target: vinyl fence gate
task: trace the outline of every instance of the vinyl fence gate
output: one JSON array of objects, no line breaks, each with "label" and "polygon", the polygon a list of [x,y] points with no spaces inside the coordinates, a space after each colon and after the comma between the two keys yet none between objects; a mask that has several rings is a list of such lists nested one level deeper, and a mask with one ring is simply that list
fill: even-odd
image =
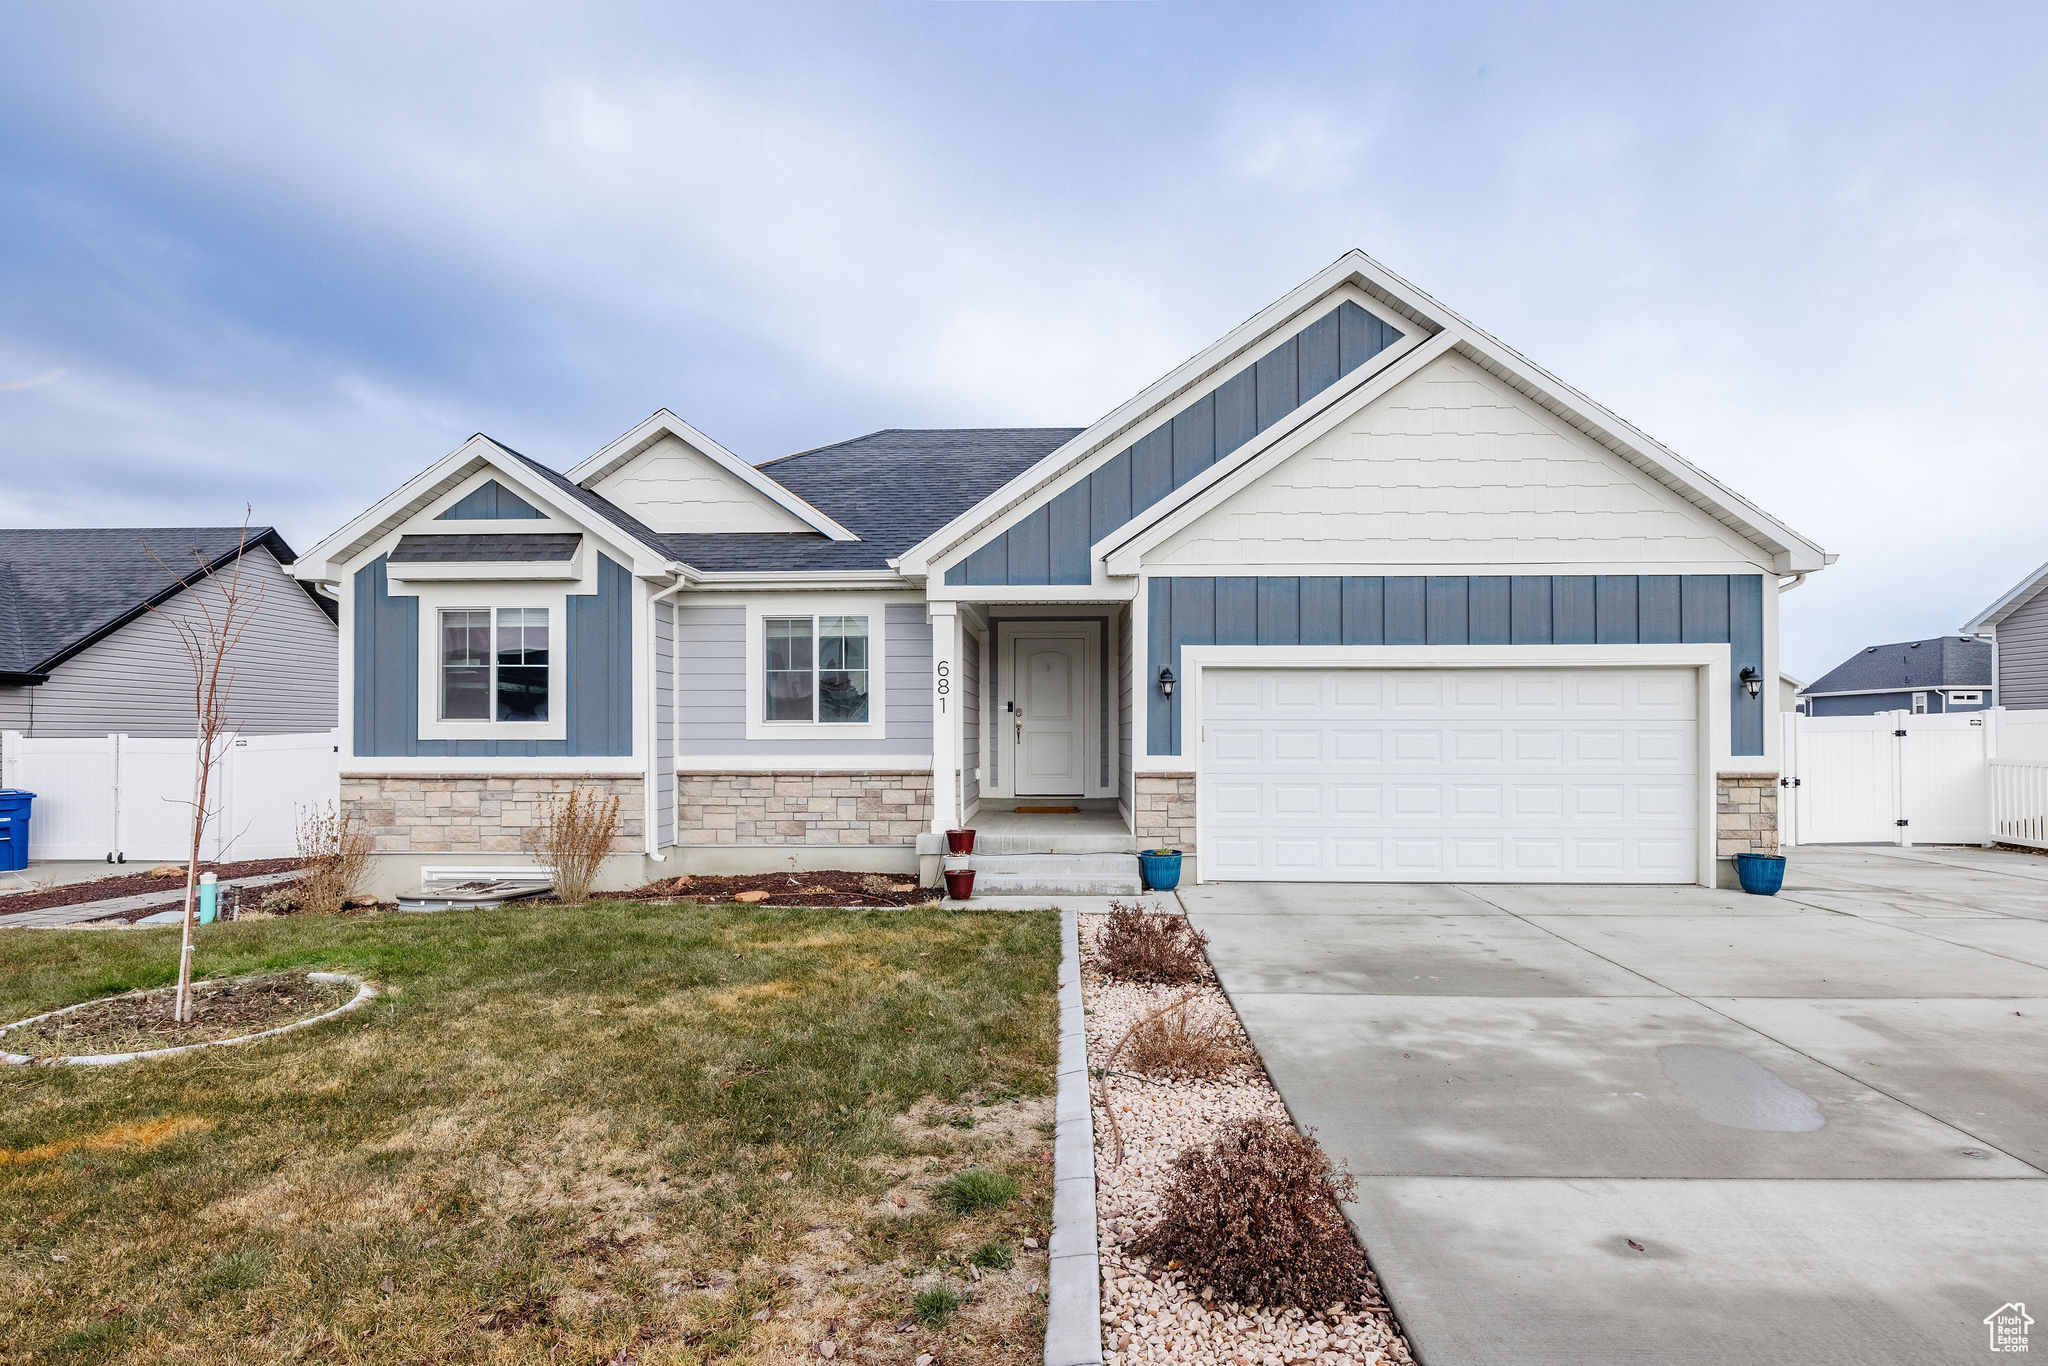
[{"label": "vinyl fence gate", "polygon": [[2048,712],[1992,710],[1918,715],[1900,711],[1853,717],[1813,717],[1788,713],[1782,718],[1784,763],[1779,806],[1781,843],[1985,844],[2003,842],[2048,849]]}]

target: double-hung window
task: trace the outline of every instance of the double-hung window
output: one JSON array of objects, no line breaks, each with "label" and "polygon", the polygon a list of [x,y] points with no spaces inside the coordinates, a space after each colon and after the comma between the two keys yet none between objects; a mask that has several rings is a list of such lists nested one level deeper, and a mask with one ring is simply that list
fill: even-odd
[{"label": "double-hung window", "polygon": [[544,724],[549,719],[549,612],[546,608],[503,607],[446,609],[440,612],[440,720]]},{"label": "double-hung window", "polygon": [[862,615],[820,615],[810,616],[768,616],[763,618],[762,719],[769,723],[863,724],[871,721],[869,617]]}]

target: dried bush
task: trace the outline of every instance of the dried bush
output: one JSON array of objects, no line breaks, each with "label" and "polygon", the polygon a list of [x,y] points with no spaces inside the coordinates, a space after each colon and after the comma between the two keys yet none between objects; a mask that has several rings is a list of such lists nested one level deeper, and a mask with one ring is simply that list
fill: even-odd
[{"label": "dried bush", "polygon": [[1196,997],[1191,995],[1161,1011],[1149,1015],[1132,1028],[1123,1049],[1134,1070],[1152,1074],[1202,1080],[1216,1076],[1244,1058],[1246,1052],[1232,1023],[1211,1011],[1196,1008]]},{"label": "dried bush", "polygon": [[1159,1265],[1178,1258],[1194,1286],[1213,1286],[1220,1297],[1240,1303],[1313,1309],[1358,1298],[1367,1291],[1365,1258],[1343,1216],[1338,1203],[1356,1194],[1352,1176],[1334,1169],[1317,1142],[1280,1119],[1251,1119],[1228,1130],[1213,1145],[1189,1147],[1176,1161],[1162,1197],[1160,1218],[1133,1243],[1133,1250]]},{"label": "dried bush", "polygon": [[562,796],[550,799],[541,814],[534,845],[541,862],[550,869],[554,879],[554,896],[562,904],[580,904],[588,901],[593,886],[618,834],[618,796],[576,786]]},{"label": "dried bush", "polygon": [[335,802],[299,808],[295,842],[304,875],[290,891],[297,910],[317,914],[338,914],[358,891],[369,869],[375,845],[366,828],[349,812],[340,809]]},{"label": "dried bush", "polygon": [[878,874],[867,874],[860,879],[860,887],[865,894],[879,898],[886,898],[894,892],[896,883],[895,879]]},{"label": "dried bush", "polygon": [[1180,915],[1149,913],[1139,904],[1113,901],[1095,949],[1105,974],[1125,981],[1142,983],[1185,984],[1201,980],[1205,972],[1207,938]]}]

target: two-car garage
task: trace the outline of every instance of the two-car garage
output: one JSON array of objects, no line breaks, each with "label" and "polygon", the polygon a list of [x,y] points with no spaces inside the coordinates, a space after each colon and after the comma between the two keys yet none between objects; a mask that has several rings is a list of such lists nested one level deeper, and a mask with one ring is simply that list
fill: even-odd
[{"label": "two-car garage", "polygon": [[1701,857],[1699,670],[1647,667],[1488,668],[1226,667],[1205,669],[1199,701],[1198,838],[1204,880],[1603,882],[1694,882]]}]

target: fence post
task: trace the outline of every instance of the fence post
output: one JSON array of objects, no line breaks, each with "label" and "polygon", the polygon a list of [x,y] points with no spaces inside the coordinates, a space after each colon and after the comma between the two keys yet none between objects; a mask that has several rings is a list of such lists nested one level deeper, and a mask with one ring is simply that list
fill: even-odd
[{"label": "fence post", "polygon": [[1984,761],[1986,829],[1983,847],[1994,847],[1998,841],[1999,817],[1998,797],[1999,793],[1998,775],[1996,770],[1998,718],[2002,709],[1994,706],[1982,712]]},{"label": "fence post", "polygon": [[125,733],[109,733],[106,738],[109,747],[111,780],[110,809],[108,863],[125,863],[124,832],[125,785],[124,780],[125,748],[128,737]]},{"label": "fence post", "polygon": [[0,731],[0,787],[19,787],[20,749],[23,737],[20,731]]}]

